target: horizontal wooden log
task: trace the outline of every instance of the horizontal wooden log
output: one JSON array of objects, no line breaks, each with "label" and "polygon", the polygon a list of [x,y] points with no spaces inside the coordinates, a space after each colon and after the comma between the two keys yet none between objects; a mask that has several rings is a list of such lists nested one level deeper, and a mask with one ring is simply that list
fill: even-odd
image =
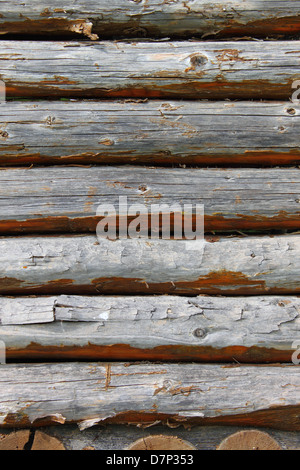
[{"label": "horizontal wooden log", "polygon": [[131,239],[112,241],[104,239],[98,241],[96,236],[65,236],[0,238],[1,267],[0,294],[6,295],[53,294],[167,294],[212,294],[229,295],[300,294],[300,238],[296,235],[272,237],[241,237],[206,240],[202,245],[194,241]]},{"label": "horizontal wooden log", "polygon": [[[152,205],[159,205],[162,213],[168,214],[166,207],[172,208],[177,204],[179,214],[184,214],[186,205],[204,204],[204,226],[205,231],[265,230],[279,229],[300,230],[300,210],[299,206],[300,184],[300,171],[293,169],[213,169],[149,168],[127,166],[82,168],[65,166],[59,167],[20,169],[1,169],[0,174],[0,233],[5,234],[21,233],[64,232],[96,232],[97,223],[104,217],[96,216],[99,205],[113,205],[117,214],[121,213],[119,206],[123,200],[127,202],[128,217],[117,221],[127,225],[137,216],[137,207],[130,216],[130,205],[142,204],[148,214],[147,227],[153,229],[154,222],[151,217]],[[174,220],[169,217],[172,234]]]},{"label": "horizontal wooden log", "polygon": [[106,101],[7,102],[0,107],[0,165],[49,164],[127,163],[168,165],[181,164],[194,165],[243,166],[300,164],[299,142],[300,122],[300,107],[290,102],[207,102],[167,101],[125,102]]},{"label": "horizontal wooden log", "polygon": [[288,100],[293,94],[292,84],[299,79],[300,57],[300,41],[294,41],[266,41],[198,42],[200,41],[126,43],[106,41],[98,43],[84,42],[64,42],[4,41],[0,42],[1,80],[5,82],[7,97],[70,98],[122,97],[133,98],[170,98],[247,99],[279,99]]},{"label": "horizontal wooden log", "polygon": [[252,35],[258,37],[290,35],[300,34],[299,13],[300,1],[275,0],[262,3],[257,0],[240,2],[236,0],[214,0],[208,3],[201,1],[189,1],[139,0],[128,1],[124,0],[115,0],[108,2],[104,0],[66,1],[51,0],[51,5],[46,1],[31,0],[28,4],[21,4],[16,1],[1,1],[0,6],[1,17],[0,28],[1,34],[33,35],[40,34],[44,35],[81,34],[96,39],[96,33],[101,37],[188,37],[192,36],[201,37],[220,37]]},{"label": "horizontal wooden log", "polygon": [[0,338],[6,344],[6,357],[10,360],[40,359],[49,360],[137,360],[227,362],[253,363],[276,362],[291,362],[296,346],[292,343],[298,339],[300,323],[300,298],[291,296],[239,297],[219,297],[199,296],[194,298],[177,296],[149,296],[139,297],[123,296],[103,297],[60,296],[35,298],[25,297],[10,298],[0,297]]},{"label": "horizontal wooden log", "polygon": [[62,364],[31,364],[7,365],[0,368],[0,427],[24,427],[63,423],[78,423],[81,429],[104,423],[121,423],[144,424],[159,421],[177,424],[217,424],[261,426],[290,430],[300,430],[299,415],[299,389],[300,383],[299,366],[242,366],[185,364],[83,363],[64,363]]}]

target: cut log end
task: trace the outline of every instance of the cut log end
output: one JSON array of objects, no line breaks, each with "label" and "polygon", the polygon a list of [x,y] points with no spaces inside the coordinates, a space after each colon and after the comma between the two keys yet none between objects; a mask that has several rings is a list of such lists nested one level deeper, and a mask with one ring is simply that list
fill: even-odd
[{"label": "cut log end", "polygon": [[61,441],[54,437],[48,435],[43,432],[39,431],[36,431],[34,436],[34,440],[32,445],[31,450],[66,450],[64,446]]},{"label": "cut log end", "polygon": [[139,439],[130,445],[126,450],[197,450],[195,446],[188,442],[175,436],[155,435],[151,435],[153,436],[148,436],[144,438]]},{"label": "cut log end", "polygon": [[30,431],[28,430],[23,430],[15,432],[5,435],[0,436],[0,450],[25,450],[25,446],[29,441],[30,435]]},{"label": "cut log end", "polygon": [[218,447],[217,450],[282,450],[281,446],[267,433],[255,430],[251,430],[245,431],[238,432],[224,439]]}]

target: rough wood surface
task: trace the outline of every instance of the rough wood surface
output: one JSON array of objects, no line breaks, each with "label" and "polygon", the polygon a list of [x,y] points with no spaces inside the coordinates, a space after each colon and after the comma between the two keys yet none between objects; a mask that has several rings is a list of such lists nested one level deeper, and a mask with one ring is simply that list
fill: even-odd
[{"label": "rough wood surface", "polygon": [[34,435],[34,437],[32,445],[30,449],[28,450],[53,450],[57,451],[58,450],[66,450],[62,443],[56,438],[48,435],[42,432],[37,430]]},{"label": "rough wood surface", "polygon": [[6,346],[6,355],[8,359],[95,360],[168,360],[187,361],[259,363],[268,362],[290,362],[295,349],[292,343],[297,339],[300,326],[300,298],[291,296],[241,297],[216,297],[200,296],[196,297],[154,296],[138,297],[122,296],[110,297],[98,296],[92,297],[66,296],[31,298],[24,297],[12,298],[0,297],[0,337]]},{"label": "rough wood surface", "polygon": [[296,234],[285,236],[269,236],[214,238],[207,240],[201,245],[201,241],[166,240],[129,239],[113,241],[102,239],[98,241],[96,236],[32,236],[0,238],[1,268],[0,293],[4,295],[55,294],[167,294],[216,294],[233,295],[294,294],[300,293],[300,238]]},{"label": "rough wood surface", "polygon": [[290,102],[206,102],[166,101],[130,102],[126,101],[107,101],[6,102],[0,109],[0,165],[95,163],[126,163],[170,165],[174,164],[231,166],[236,165],[252,166],[271,165],[283,165],[300,163],[299,141],[300,123],[300,107]]},{"label": "rough wood surface", "polygon": [[234,434],[228,437],[218,446],[217,450],[282,450],[282,447],[278,443],[266,433],[260,431],[254,430],[248,431],[241,431]]},{"label": "rough wood surface", "polygon": [[198,450],[191,443],[174,436],[157,435],[153,435],[148,437],[139,439],[130,445],[126,450],[174,450]]},{"label": "rough wood surface", "polygon": [[[220,425],[216,426],[182,426],[169,423],[166,427],[154,422],[149,425],[144,425],[141,423],[136,426],[127,426],[121,425],[97,426],[81,431],[80,431],[76,425],[52,426],[43,428],[48,435],[56,437],[63,443],[67,450],[82,450],[88,447],[97,450],[120,450],[128,448],[136,439],[146,438],[155,434],[178,437],[182,439],[191,442],[198,450],[216,450],[221,441],[233,434],[241,430],[241,428],[236,426],[224,426]],[[263,430],[278,442],[284,450],[293,450],[300,449],[300,433],[295,431],[284,431],[268,428]],[[0,432],[4,434],[11,433],[11,429],[2,429]],[[248,426],[243,426],[242,430],[254,430]],[[35,434],[35,429],[32,429],[32,433]]]},{"label": "rough wood surface", "polygon": [[263,2],[257,0],[240,2],[236,0],[191,1],[139,0],[128,1],[124,0],[113,0],[109,2],[103,0],[65,1],[52,0],[50,5],[47,1],[32,0],[27,4],[14,1],[0,1],[0,9],[1,15],[0,34],[40,34],[45,35],[82,34],[90,38],[92,33],[98,34],[100,38],[107,37],[187,37],[192,36],[203,37],[220,37],[252,35],[257,37],[276,36],[299,34],[300,30],[299,17],[300,2],[276,0]]},{"label": "rough wood surface", "polygon": [[299,78],[300,56],[300,41],[252,41],[210,42],[189,41],[173,42],[143,42],[133,43],[104,41],[99,43],[83,42],[4,41],[0,42],[1,78],[5,83],[8,97],[39,97],[90,98],[103,97],[170,98],[249,99],[289,99],[293,93],[292,84]]},{"label": "rough wood surface", "polygon": [[54,307],[57,297],[21,298],[0,297],[0,321],[1,325],[27,325],[46,323],[54,321]]},{"label": "rough wood surface", "polygon": [[40,426],[48,424],[78,423],[81,430],[97,424],[112,423],[133,423],[148,424],[157,421],[181,424],[233,424],[293,430],[300,430],[299,415],[299,389],[300,383],[299,366],[234,366],[222,365],[130,363],[61,363],[59,364],[8,364],[0,369],[0,427],[19,427]]},{"label": "rough wood surface", "polygon": [[[127,226],[138,215],[137,210],[129,209],[131,205],[142,204],[149,217],[147,224],[150,230],[154,223],[150,216],[152,205],[160,205],[162,213],[167,214],[169,210],[177,204],[179,217],[185,213],[185,204],[191,204],[195,209],[197,204],[204,204],[204,228],[206,232],[217,231],[289,229],[294,230],[300,229],[300,172],[296,169],[214,169],[149,168],[126,166],[119,167],[94,167],[90,168],[64,167],[21,169],[0,169],[0,233],[82,232],[96,232],[97,223],[103,218],[97,210],[100,205],[112,205],[117,214],[121,213],[119,207],[120,201],[127,201],[128,218],[121,216],[117,222]],[[170,220],[171,232],[178,222],[176,218]]]},{"label": "rough wood surface", "polygon": [[28,430],[23,430],[21,431],[13,432],[7,435],[0,435],[0,450],[14,450],[12,451],[19,450],[25,450],[25,446],[28,444],[30,436],[30,431]]}]

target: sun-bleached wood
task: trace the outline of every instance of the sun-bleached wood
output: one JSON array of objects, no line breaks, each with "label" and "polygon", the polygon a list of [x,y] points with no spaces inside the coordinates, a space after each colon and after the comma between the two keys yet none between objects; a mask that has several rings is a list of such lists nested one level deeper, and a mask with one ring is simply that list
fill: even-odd
[{"label": "sun-bleached wood", "polygon": [[0,325],[26,325],[46,323],[54,321],[54,305],[56,298],[47,297],[33,298],[28,297],[20,298],[0,297]]},{"label": "sun-bleached wood", "polygon": [[292,35],[299,33],[299,17],[300,1],[277,0],[262,2],[257,0],[240,2],[236,0],[214,0],[210,2],[200,0],[192,1],[138,0],[129,1],[123,0],[112,0],[108,2],[104,0],[65,1],[53,0],[49,3],[45,1],[33,0],[25,4],[17,1],[1,0],[0,5],[1,18],[0,23],[0,34],[36,34],[56,36],[80,34],[94,39],[106,37],[188,37],[192,36],[201,37],[230,37],[250,35],[258,37]]},{"label": "sun-bleached wood", "polygon": [[[1,169],[0,174],[0,233],[85,232],[94,232],[101,216],[96,217],[98,208],[105,205],[112,206],[117,214],[121,213],[119,205],[126,201],[129,216],[127,222],[123,219],[122,223],[127,224],[137,215],[136,205],[140,204],[149,215],[148,227],[155,223],[149,219],[155,205],[160,206],[162,212],[166,214],[177,207],[178,214],[184,214],[186,205],[204,204],[204,228],[206,232],[215,231],[291,229],[296,230],[300,229],[300,210],[299,205],[300,183],[300,172],[293,169],[213,169],[147,168],[130,166],[81,168],[64,166],[60,167],[21,169]],[[174,224],[171,219],[171,233]]]},{"label": "sun-bleached wood", "polygon": [[291,98],[293,91],[293,83],[299,80],[300,59],[299,55],[300,41],[252,41],[210,42],[189,41],[171,42],[115,42],[109,41],[91,42],[0,41],[1,80],[5,82],[7,97],[72,98],[122,97],[133,98],[160,98],[227,99],[252,99],[287,100]]},{"label": "sun-bleached wood", "polygon": [[299,389],[300,383],[299,366],[240,366],[191,364],[115,363],[53,363],[51,364],[8,364],[0,369],[0,426],[6,427],[77,423],[82,430],[94,425],[112,422],[143,424],[158,421],[180,424],[232,424],[262,426],[290,430],[300,430],[299,417]]},{"label": "sun-bleached wood", "polygon": [[88,236],[32,236],[0,238],[1,267],[0,290],[1,295],[56,294],[171,294],[219,294],[229,295],[296,294],[300,293],[299,265],[300,261],[300,239],[299,235],[273,236],[229,237],[194,241],[141,239],[123,239],[112,241],[92,235]]},{"label": "sun-bleached wood", "polygon": [[219,297],[199,296],[195,297],[169,296],[69,296],[63,295],[55,297],[22,297],[12,298],[0,297],[0,338],[6,344],[6,354],[8,358],[61,359],[114,359],[123,360],[135,359],[164,360],[168,359],[213,362],[221,361],[256,362],[291,362],[291,357],[297,347],[292,342],[297,340],[300,326],[300,298],[295,296]]},{"label": "sun-bleached wood", "polygon": [[290,102],[253,102],[157,101],[151,100],[147,102],[109,101],[80,101],[5,102],[0,108],[0,165],[49,164],[82,164],[97,163],[168,165],[180,164],[210,166],[214,165],[230,167],[235,165],[250,166],[300,164],[299,146],[300,118],[300,107]]}]

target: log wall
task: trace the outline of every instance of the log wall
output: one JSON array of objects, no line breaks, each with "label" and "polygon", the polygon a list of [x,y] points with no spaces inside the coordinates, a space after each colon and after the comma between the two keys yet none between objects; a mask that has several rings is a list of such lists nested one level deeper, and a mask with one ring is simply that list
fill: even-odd
[{"label": "log wall", "polygon": [[[34,0],[28,3],[0,1],[0,90],[6,94],[0,105],[0,449],[136,449],[135,439],[152,451],[170,444],[176,449],[240,447],[293,449],[299,447],[299,319],[300,309],[299,136],[300,42],[299,1],[201,1],[124,0],[47,3]],[[129,205],[143,204],[148,216],[152,205],[160,205],[163,214],[176,203],[181,221],[187,212],[184,205],[204,205],[203,238],[198,243],[176,236],[176,218],[170,218],[170,236],[164,237],[163,217],[152,239],[147,230],[131,238],[107,239],[96,234],[97,224],[104,220],[97,207],[106,204],[117,208],[117,236],[133,223],[135,212],[125,220],[118,211],[119,198],[126,198]],[[241,429],[241,436],[221,441]]]}]

